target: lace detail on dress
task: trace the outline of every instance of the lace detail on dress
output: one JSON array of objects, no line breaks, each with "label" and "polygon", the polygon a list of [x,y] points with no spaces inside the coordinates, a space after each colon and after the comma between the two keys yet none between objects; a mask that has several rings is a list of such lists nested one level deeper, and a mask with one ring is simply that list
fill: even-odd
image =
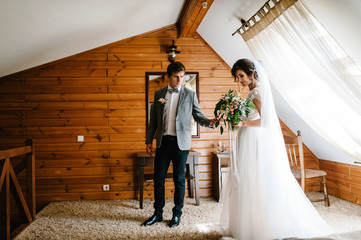
[{"label": "lace detail on dress", "polygon": [[[257,100],[261,101],[262,90],[258,87],[254,88],[255,89],[250,90],[247,97],[253,97],[253,99],[259,99]],[[251,109],[251,111],[248,116],[249,117],[244,118],[244,120],[248,121],[260,119],[260,116],[258,111],[255,107],[255,109]]]},{"label": "lace detail on dress", "polygon": [[248,96],[248,97],[252,97],[257,99],[261,101],[262,89],[259,87],[255,87],[255,88],[249,91]]}]

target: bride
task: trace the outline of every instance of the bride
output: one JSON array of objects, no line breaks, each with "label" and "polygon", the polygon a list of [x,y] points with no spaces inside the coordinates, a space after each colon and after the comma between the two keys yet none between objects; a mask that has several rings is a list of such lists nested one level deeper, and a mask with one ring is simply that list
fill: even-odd
[{"label": "bride", "polygon": [[264,239],[278,239],[294,237],[302,238],[322,236],[331,234],[332,230],[324,221],[307,198],[290,170],[282,134],[274,105],[268,78],[262,66],[259,62],[246,59],[240,59],[233,65],[232,74],[237,82],[244,87],[248,86],[250,90],[248,96],[253,98],[253,102],[256,107],[248,116],[241,124],[239,132],[230,132],[233,136],[233,148],[230,166],[230,173],[226,185],[222,191],[221,200],[221,209],[219,222],[224,235],[243,240],[253,239],[257,240]]}]

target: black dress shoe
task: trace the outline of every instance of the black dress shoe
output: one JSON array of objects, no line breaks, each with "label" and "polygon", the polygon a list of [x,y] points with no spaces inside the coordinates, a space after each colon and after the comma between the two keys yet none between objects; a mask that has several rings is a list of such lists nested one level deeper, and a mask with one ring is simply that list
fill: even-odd
[{"label": "black dress shoe", "polygon": [[150,226],[158,222],[160,222],[164,219],[161,218],[163,217],[161,216],[154,215],[152,216],[143,223],[144,226]]},{"label": "black dress shoe", "polygon": [[170,222],[169,222],[168,226],[171,228],[178,226],[180,223],[180,218],[181,217],[176,216],[172,217],[172,218]]}]

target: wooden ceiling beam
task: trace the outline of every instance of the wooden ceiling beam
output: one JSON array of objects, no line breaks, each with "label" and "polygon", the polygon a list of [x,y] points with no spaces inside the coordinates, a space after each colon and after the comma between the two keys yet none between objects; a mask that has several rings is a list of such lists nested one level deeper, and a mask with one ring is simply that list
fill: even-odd
[{"label": "wooden ceiling beam", "polygon": [[[187,0],[177,23],[178,33],[180,37],[194,37],[197,29],[207,12],[214,0]],[[206,7],[202,7],[206,4]]]}]

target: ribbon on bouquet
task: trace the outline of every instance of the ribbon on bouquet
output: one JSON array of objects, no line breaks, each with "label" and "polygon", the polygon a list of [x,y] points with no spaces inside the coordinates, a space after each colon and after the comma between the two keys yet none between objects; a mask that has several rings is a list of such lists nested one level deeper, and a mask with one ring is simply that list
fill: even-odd
[{"label": "ribbon on bouquet", "polygon": [[239,166],[239,162],[237,161],[238,151],[237,147],[238,145],[238,131],[231,128],[233,127],[229,125],[229,132],[228,130],[229,138],[229,142],[230,162],[230,172],[232,183],[236,183],[238,184],[233,184],[233,187],[235,187],[240,183]]}]

